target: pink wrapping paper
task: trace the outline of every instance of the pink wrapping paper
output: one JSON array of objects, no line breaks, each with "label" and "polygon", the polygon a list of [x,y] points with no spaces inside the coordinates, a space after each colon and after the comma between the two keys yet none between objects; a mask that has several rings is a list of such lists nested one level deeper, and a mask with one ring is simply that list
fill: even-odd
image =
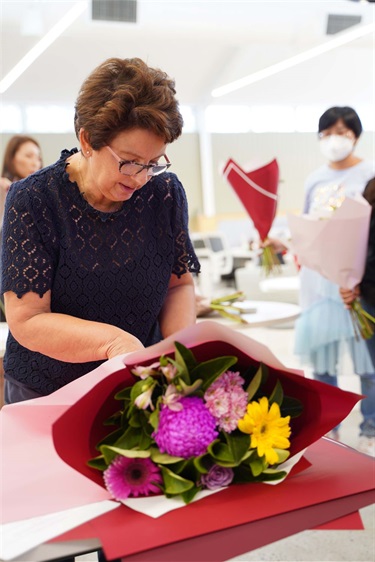
[{"label": "pink wrapping paper", "polygon": [[364,273],[367,250],[369,229],[371,213],[371,206],[362,196],[355,198],[346,198],[338,209],[332,212],[331,217],[322,219],[309,215],[296,216],[288,214],[288,221],[291,234],[293,251],[297,256],[299,264],[307,267],[319,273],[332,282],[342,287],[353,289],[361,280]]}]

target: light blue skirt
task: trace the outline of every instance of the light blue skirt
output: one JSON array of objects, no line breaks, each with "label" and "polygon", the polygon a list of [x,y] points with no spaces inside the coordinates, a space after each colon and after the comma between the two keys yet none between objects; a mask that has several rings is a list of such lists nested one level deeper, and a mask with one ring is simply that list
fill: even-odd
[{"label": "light blue skirt", "polygon": [[295,325],[295,354],[300,355],[303,363],[311,365],[314,373],[336,375],[340,356],[347,347],[352,359],[354,372],[359,375],[371,374],[375,371],[364,339],[356,336],[350,312],[345,308],[340,297],[338,287],[311,270],[304,268],[301,272],[301,300],[302,312]]}]

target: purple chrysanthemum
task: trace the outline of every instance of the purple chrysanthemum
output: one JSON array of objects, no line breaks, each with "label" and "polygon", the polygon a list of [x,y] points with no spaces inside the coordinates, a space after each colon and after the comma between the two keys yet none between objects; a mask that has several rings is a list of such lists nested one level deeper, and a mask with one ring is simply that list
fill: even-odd
[{"label": "purple chrysanthemum", "polygon": [[180,411],[172,410],[166,406],[161,407],[158,429],[154,432],[153,437],[161,452],[174,456],[185,458],[194,456],[198,456],[206,452],[208,446],[218,435],[216,428],[216,422],[214,418],[205,406],[203,399],[198,397],[184,397],[180,401],[183,407]]},{"label": "purple chrysanthemum", "polygon": [[227,371],[220,376],[206,391],[204,397],[206,402],[206,406],[210,412],[217,421],[219,428],[229,433],[236,429],[238,420],[245,415],[248,401],[248,397],[247,393],[243,388],[244,380],[238,372]]},{"label": "purple chrysanthemum", "polygon": [[199,484],[211,490],[214,490],[218,488],[228,486],[232,481],[234,476],[234,472],[231,468],[223,467],[215,464],[211,468],[207,474],[202,474]]},{"label": "purple chrysanthemum", "polygon": [[105,485],[108,490],[116,500],[123,500],[130,496],[136,497],[139,496],[146,496],[160,491],[157,484],[163,483],[159,468],[148,458],[129,458],[122,456],[117,456],[103,473]]}]

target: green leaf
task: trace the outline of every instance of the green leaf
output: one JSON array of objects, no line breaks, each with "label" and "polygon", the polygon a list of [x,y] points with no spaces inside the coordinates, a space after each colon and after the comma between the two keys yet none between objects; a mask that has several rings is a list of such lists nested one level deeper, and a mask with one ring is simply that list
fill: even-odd
[{"label": "green leaf", "polygon": [[87,465],[98,470],[105,471],[108,467],[103,455],[99,456],[89,460],[87,463]]},{"label": "green leaf", "polygon": [[190,385],[186,385],[186,383],[181,379],[179,382],[183,396],[187,396],[192,394],[194,393],[195,395],[202,385],[202,381],[201,379],[197,379],[194,383]]},{"label": "green leaf", "polygon": [[122,434],[116,442],[112,444],[110,443],[104,443],[107,445],[111,445],[115,446],[119,448],[130,449],[137,448],[141,439],[142,433],[138,428],[128,427]]},{"label": "green leaf", "polygon": [[250,382],[246,390],[248,395],[248,401],[250,402],[254,397],[265,380],[268,375],[268,369],[264,364],[260,363],[259,368]]},{"label": "green leaf", "polygon": [[164,466],[160,467],[162,474],[165,494],[174,496],[175,495],[179,495],[193,488],[194,483],[176,474],[169,469]]},{"label": "green leaf", "polygon": [[153,447],[151,448],[150,449],[151,459],[154,463],[159,464],[173,464],[180,461],[185,460],[180,457],[178,457],[172,456],[166,453],[161,453],[158,448],[154,447]]},{"label": "green leaf", "polygon": [[129,401],[130,399],[131,390],[132,386],[128,386],[117,393],[115,395],[115,399],[118,400],[124,400]]},{"label": "green leaf", "polygon": [[160,400],[155,409],[150,415],[149,419],[149,423],[155,431],[157,430],[159,423],[159,416],[160,412],[159,408]]},{"label": "green leaf", "polygon": [[243,464],[234,469],[234,477],[232,483],[234,484],[238,484],[251,482],[255,482],[256,480],[252,473],[250,467]]},{"label": "green leaf", "polygon": [[291,453],[287,450],[275,448],[274,449],[278,456],[278,465],[283,463],[284,462],[289,458],[290,454]]},{"label": "green leaf", "polygon": [[128,449],[105,445],[101,447],[101,451],[107,463],[110,464],[116,455],[120,455],[129,458],[150,458],[150,451],[137,450],[133,449]]},{"label": "green leaf", "polygon": [[122,416],[122,411],[118,411],[115,413],[106,420],[105,420],[103,424],[104,426],[117,425],[119,426],[121,424]]},{"label": "green leaf", "polygon": [[182,363],[186,368],[188,372],[191,372],[197,364],[197,361],[192,351],[179,342],[174,342],[176,351],[175,352],[175,358],[178,363]]},{"label": "green leaf", "polygon": [[204,454],[193,459],[194,465],[197,471],[201,474],[207,474],[209,471],[210,467],[213,463],[210,461],[210,457],[208,454]]},{"label": "green leaf", "polygon": [[284,395],[282,387],[278,379],[276,383],[276,384],[269,398],[269,404],[275,403],[279,405],[279,406],[282,404]]},{"label": "green leaf", "polygon": [[96,448],[99,450],[102,445],[106,444],[110,445],[114,445],[117,441],[117,440],[121,438],[124,433],[124,428],[120,428],[112,432],[106,436],[98,443],[97,442]]},{"label": "green leaf", "polygon": [[141,411],[136,408],[134,408],[129,418],[129,426],[133,427],[134,428],[140,428],[142,425],[141,417],[142,413]]},{"label": "green leaf", "polygon": [[193,383],[198,379],[203,379],[202,390],[204,391],[222,374],[227,371],[230,367],[236,363],[238,359],[234,356],[223,356],[206,361],[199,364],[195,367],[191,373],[191,379]]},{"label": "green leaf", "polygon": [[285,417],[289,415],[293,418],[297,417],[302,414],[303,408],[303,404],[299,399],[287,396],[284,396],[284,398],[280,408],[281,416]]},{"label": "green leaf", "polygon": [[148,450],[153,443],[153,439],[148,435],[144,432],[142,432],[140,438],[138,446],[140,450]]},{"label": "green leaf", "polygon": [[280,471],[266,468],[263,472],[261,476],[261,481],[275,481],[285,477],[287,473],[284,471]]},{"label": "green leaf", "polygon": [[249,463],[250,468],[254,477],[258,476],[264,471],[267,466],[267,464],[264,459],[262,456],[262,458],[256,457]]},{"label": "green leaf", "polygon": [[189,504],[194,498],[196,495],[201,489],[201,487],[198,487],[194,485],[191,489],[181,494],[181,498],[182,498],[185,504]]},{"label": "green leaf", "polygon": [[219,465],[225,467],[230,468],[238,466],[240,461],[235,460],[232,452],[228,445],[219,441],[220,440],[216,440],[210,444],[208,448],[209,453],[214,462]]},{"label": "green leaf", "polygon": [[234,431],[230,434],[224,433],[226,440],[233,459],[238,465],[244,457],[248,452],[250,447],[250,436],[239,431]]}]

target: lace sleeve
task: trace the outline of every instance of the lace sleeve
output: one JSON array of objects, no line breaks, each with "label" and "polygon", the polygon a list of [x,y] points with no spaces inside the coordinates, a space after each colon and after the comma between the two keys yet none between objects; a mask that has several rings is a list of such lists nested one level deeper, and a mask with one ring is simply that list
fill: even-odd
[{"label": "lace sleeve", "polygon": [[40,196],[31,199],[30,192],[24,179],[21,183],[13,184],[6,201],[3,229],[2,256],[2,292],[11,291],[15,292],[19,298],[29,292],[35,292],[42,297],[52,286],[52,258],[48,251],[47,239],[51,246],[53,237],[52,232],[47,233],[46,228],[47,221],[42,221],[45,226],[44,237],[37,227],[38,221],[38,212],[42,216],[46,211]]},{"label": "lace sleeve", "polygon": [[200,264],[196,255],[191,241],[189,236],[188,223],[188,205],[185,191],[181,183],[174,174],[169,174],[173,179],[174,215],[173,220],[173,224],[175,244],[175,259],[173,269],[173,273],[179,277],[188,271],[192,273],[199,273],[200,269]]}]

